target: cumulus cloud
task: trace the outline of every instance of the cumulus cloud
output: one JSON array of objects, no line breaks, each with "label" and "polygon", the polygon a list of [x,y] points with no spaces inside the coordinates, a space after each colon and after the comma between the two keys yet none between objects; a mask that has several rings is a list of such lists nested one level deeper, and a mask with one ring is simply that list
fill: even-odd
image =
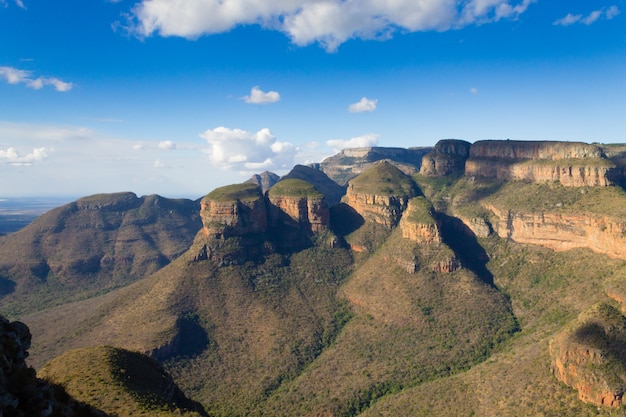
[{"label": "cumulus cloud", "polygon": [[352,104],[348,107],[348,111],[352,113],[371,112],[375,110],[377,105],[378,100],[374,99],[369,99],[363,96],[360,101]]},{"label": "cumulus cloud", "polygon": [[254,133],[239,129],[232,129],[224,127],[220,127],[213,129],[209,129],[199,135],[206,140],[210,147],[209,151],[211,162],[215,165],[227,169],[233,169],[243,171],[289,169],[293,164],[294,157],[297,152],[297,148],[289,142],[279,142],[269,129],[265,128]]},{"label": "cumulus cloud", "polygon": [[329,140],[325,143],[335,151],[333,152],[338,152],[346,148],[370,147],[378,145],[378,139],[379,135],[373,133],[369,133],[364,135],[352,138],[348,140],[338,139]]},{"label": "cumulus cloud", "polygon": [[563,26],[567,26],[578,23],[590,25],[601,19],[611,20],[615,17],[620,14],[620,9],[614,5],[607,8],[604,8],[590,12],[588,15],[578,14],[574,14],[568,13],[565,17],[558,19],[553,22],[554,25]]},{"label": "cumulus cloud", "polygon": [[0,164],[6,164],[20,166],[31,165],[37,162],[41,162],[48,157],[47,150],[45,147],[34,148],[31,152],[25,155],[21,155],[15,148],[9,147],[7,150],[0,149]]},{"label": "cumulus cloud", "polygon": [[73,84],[69,82],[66,82],[54,77],[41,77],[33,78],[31,71],[22,70],[12,67],[4,66],[0,66],[0,79],[3,79],[10,84],[24,84],[28,87],[33,89],[38,90],[46,86],[53,86],[56,91],[63,92],[69,91],[73,88]]},{"label": "cumulus cloud", "polygon": [[276,0],[272,1],[254,0],[187,0],[181,3],[168,0],[143,0],[131,10],[131,31],[140,36],[150,36],[156,33],[162,36],[177,36],[193,38],[203,35],[226,32],[239,25],[256,24],[283,32],[297,45],[305,45],[317,42],[330,52],[335,51],[339,45],[350,39],[384,39],[392,36],[395,31],[409,32],[435,30],[441,31],[476,23],[485,23],[507,18],[514,19],[524,12],[534,0],[315,0]]},{"label": "cumulus cloud", "polygon": [[275,91],[263,92],[257,85],[251,89],[250,95],[242,97],[245,102],[251,104],[265,104],[274,103],[280,101],[280,94]]},{"label": "cumulus cloud", "polygon": [[173,141],[167,140],[166,141],[162,141],[158,144],[158,148],[162,150],[174,150],[176,149],[176,145]]}]

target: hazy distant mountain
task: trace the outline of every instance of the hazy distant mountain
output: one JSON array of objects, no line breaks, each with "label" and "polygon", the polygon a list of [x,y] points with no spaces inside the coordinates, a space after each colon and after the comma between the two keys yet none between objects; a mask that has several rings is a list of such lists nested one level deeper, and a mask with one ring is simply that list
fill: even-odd
[{"label": "hazy distant mountain", "polygon": [[246,181],[248,183],[252,183],[257,185],[262,188],[262,192],[265,192],[275,184],[280,178],[276,173],[265,171],[260,174],[254,174],[251,178]]}]

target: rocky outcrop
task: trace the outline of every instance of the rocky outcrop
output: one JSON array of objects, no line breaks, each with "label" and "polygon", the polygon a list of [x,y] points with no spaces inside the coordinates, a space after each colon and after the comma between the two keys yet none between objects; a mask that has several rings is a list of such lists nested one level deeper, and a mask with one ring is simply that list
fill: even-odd
[{"label": "rocky outcrop", "polygon": [[399,222],[403,212],[407,207],[410,199],[419,194],[419,190],[413,180],[396,167],[390,163],[384,161],[375,165],[348,183],[347,191],[342,201],[350,206],[367,221],[378,223],[390,228],[395,227]]},{"label": "rocky outcrop", "polygon": [[587,248],[614,258],[626,259],[626,221],[618,221],[607,217],[590,215],[579,215],[560,213],[543,212],[539,213],[523,213],[499,209],[493,206],[487,206],[499,219],[492,225],[501,238],[508,238],[520,243],[540,245],[558,251],[562,251],[577,248]]},{"label": "rocky outcrop", "polygon": [[578,396],[582,401],[601,406],[620,407],[623,402],[623,396],[626,389],[626,353],[623,348],[626,338],[626,318],[615,308],[606,304],[599,304],[582,313],[576,321],[558,334],[550,343],[549,349],[551,360],[551,370],[557,379],[578,391]]},{"label": "rocky outcrop", "polygon": [[471,144],[462,140],[448,139],[439,141],[435,146],[432,152],[425,155],[422,160],[422,164],[420,170],[420,174],[430,176],[445,176],[455,174],[462,174],[464,171],[465,163],[468,158]]},{"label": "rocky outcrop", "polygon": [[402,231],[402,236],[405,238],[421,244],[426,244],[441,243],[441,236],[439,226],[433,216],[433,207],[425,198],[420,196],[410,200],[400,222],[400,227]]},{"label": "rocky outcrop", "polygon": [[341,186],[331,179],[322,171],[308,166],[296,165],[290,172],[281,178],[281,180],[292,179],[300,179],[314,186],[316,190],[317,190],[324,195],[326,203],[331,207],[340,203],[342,197],[345,193],[345,186]]},{"label": "rocky outcrop", "polygon": [[74,416],[93,417],[104,417],[104,414],[71,399],[60,388],[51,386],[46,382],[37,378],[35,370],[25,363],[31,343],[31,334],[29,328],[21,322],[11,322],[0,315],[0,416],[24,416],[41,417],[53,415],[70,417]]},{"label": "rocky outcrop", "polygon": [[470,149],[470,156],[465,165],[465,175],[472,177],[486,177],[507,180],[511,179],[528,180],[536,182],[549,181],[557,181],[566,186],[605,186],[612,185],[619,181],[621,175],[615,164],[606,157],[600,147],[595,145],[577,142],[525,141],[503,141],[489,140],[474,143]]},{"label": "rocky outcrop", "polygon": [[325,159],[322,163],[314,165],[318,168],[334,181],[341,185],[346,185],[350,180],[368,169],[377,162],[385,160],[394,165],[409,175],[419,171],[422,161],[424,155],[433,149],[429,147],[404,149],[406,148],[366,147],[364,148],[348,148],[333,156]]},{"label": "rocky outcrop", "polygon": [[201,217],[203,224],[203,230],[206,235],[224,235],[224,237],[237,236],[254,233],[261,233],[267,231],[268,225],[268,212],[266,206],[266,201],[258,184],[245,183],[219,188],[210,193],[201,200]]},{"label": "rocky outcrop", "polygon": [[272,208],[270,214],[272,226],[285,225],[292,225],[313,232],[321,232],[328,229],[330,222],[329,210],[324,197],[313,185],[305,181],[293,178],[279,181],[268,193],[268,198]]}]

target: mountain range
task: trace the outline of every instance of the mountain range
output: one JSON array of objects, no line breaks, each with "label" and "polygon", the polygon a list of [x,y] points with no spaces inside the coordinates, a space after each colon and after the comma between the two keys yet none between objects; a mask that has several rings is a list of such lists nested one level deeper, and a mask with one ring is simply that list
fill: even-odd
[{"label": "mountain range", "polygon": [[[33,343],[28,346],[28,365],[36,368],[40,384],[56,387],[74,402],[57,415],[77,415],[76,408],[103,415],[442,416],[620,415],[626,389],[626,146],[551,141],[441,140],[433,148],[350,148],[314,166],[297,166],[283,178],[263,172],[248,182],[217,188],[195,202],[132,193],[96,194],[50,211],[19,231],[0,237],[0,313],[8,318],[5,333],[22,328],[11,319],[27,324]],[[19,411],[20,398],[2,407]]]}]

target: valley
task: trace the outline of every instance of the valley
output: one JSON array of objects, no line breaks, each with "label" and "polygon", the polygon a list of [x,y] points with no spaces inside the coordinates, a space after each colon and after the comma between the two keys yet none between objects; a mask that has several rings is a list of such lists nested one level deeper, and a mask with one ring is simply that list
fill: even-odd
[{"label": "valley", "polygon": [[[282,179],[264,172],[245,183],[219,187],[197,201],[120,193],[88,196],[47,212],[21,230],[0,237],[0,315],[26,324],[32,335],[27,362],[47,384],[60,385],[73,400],[104,415],[311,416],[623,416],[623,395],[626,390],[626,317],[626,196],[623,147],[569,142],[478,141],[442,140],[431,148],[363,148],[346,150],[318,164],[296,167]],[[129,377],[133,369],[153,375],[149,378]]]}]

